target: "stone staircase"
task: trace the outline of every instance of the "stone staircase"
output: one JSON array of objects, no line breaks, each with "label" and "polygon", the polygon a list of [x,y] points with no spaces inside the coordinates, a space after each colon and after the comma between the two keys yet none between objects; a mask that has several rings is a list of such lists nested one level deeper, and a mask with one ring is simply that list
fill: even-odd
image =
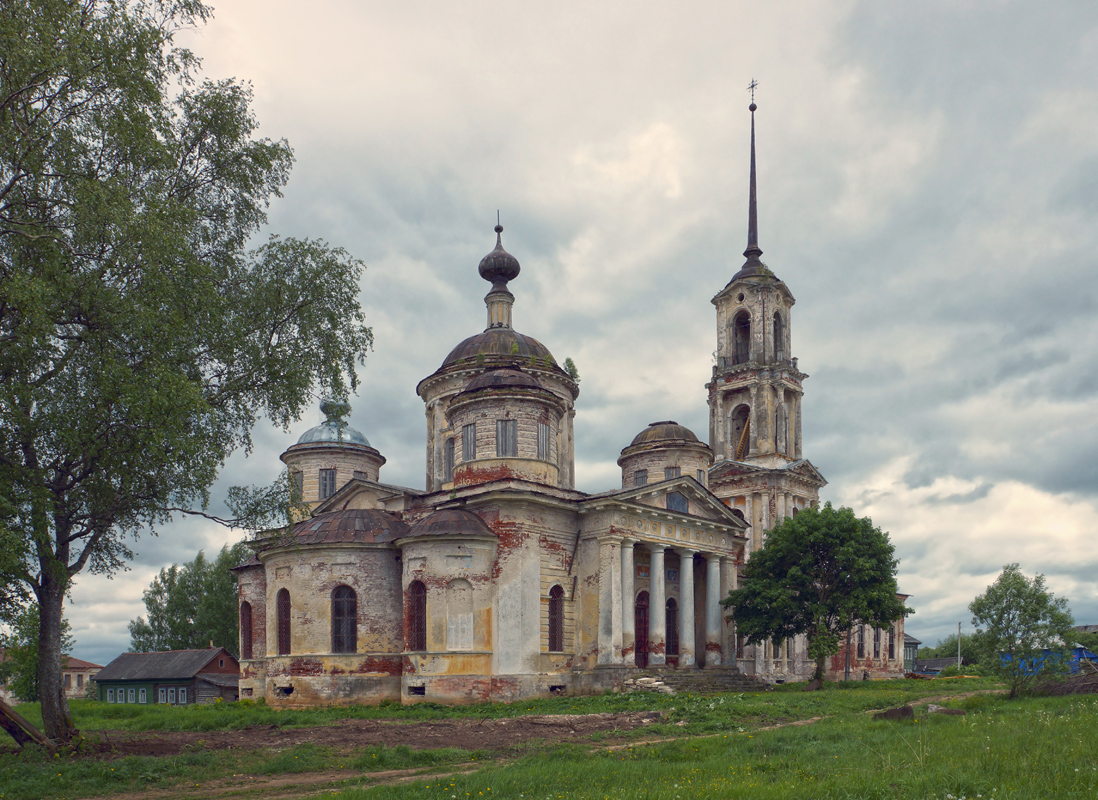
[{"label": "stone staircase", "polygon": [[[649,668],[638,672],[632,679],[637,689],[646,688],[659,691],[661,686],[671,689],[675,693],[709,694],[724,693],[757,692],[769,690],[769,686],[762,681],[733,669],[711,669],[707,670],[695,669],[682,670],[658,668]],[[644,678],[652,679],[654,683],[640,682]]]}]

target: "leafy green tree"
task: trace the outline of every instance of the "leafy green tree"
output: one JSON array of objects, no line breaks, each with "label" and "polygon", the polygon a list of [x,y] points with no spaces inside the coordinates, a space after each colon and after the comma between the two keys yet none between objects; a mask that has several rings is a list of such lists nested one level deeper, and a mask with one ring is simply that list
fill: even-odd
[{"label": "leafy green tree", "polygon": [[1071,644],[1080,644],[1092,652],[1098,653],[1098,632],[1094,633],[1087,633],[1078,631],[1074,631],[1072,635],[1072,640]]},{"label": "leafy green tree", "polygon": [[995,582],[969,605],[977,631],[975,635],[981,654],[983,665],[1008,682],[1010,698],[1027,693],[1037,681],[1045,681],[1068,670],[1067,652],[1075,633],[1072,629],[1074,623],[1065,598],[1057,598],[1046,589],[1044,576],[1038,572],[1031,581],[1022,573],[1018,563],[1006,565]]},{"label": "leafy green tree", "polygon": [[731,592],[722,603],[733,611],[737,632],[750,643],[778,641],[802,634],[807,635],[809,655],[816,661],[815,678],[823,682],[827,658],[838,652],[842,634],[857,622],[885,627],[911,612],[897,596],[896,572],[898,563],[887,535],[873,525],[869,518],[857,518],[849,507],[836,509],[829,503],[820,508],[808,508],[771,529],[762,547],[751,554],[745,566],[742,587]]},{"label": "leafy green tree", "polygon": [[[247,245],[266,221],[266,206],[287,180],[293,154],[286,142],[256,138],[249,87],[241,82],[200,80],[198,59],[172,42],[176,31],[205,22],[211,11],[198,0],[6,0],[0,4],[0,493],[8,536],[4,580],[29,592],[41,610],[39,680],[45,734],[66,741],[76,732],[61,688],[62,601],[74,576],[83,570],[110,574],[131,559],[130,537],[168,521],[174,512],[203,512],[219,469],[234,450],[250,447],[250,430],[260,415],[284,426],[299,417],[318,390],[338,396],[355,387],[355,366],[372,343],[357,300],[360,262],[321,242],[270,238],[251,252]],[[269,523],[279,492],[237,492],[257,526]]]},{"label": "leafy green tree", "polygon": [[201,550],[194,560],[181,566],[176,565],[163,569],[143,594],[148,617],[139,617],[129,623],[132,652],[207,648],[212,641],[214,647],[224,647],[236,656],[239,650],[237,581],[230,569],[243,561],[251,551],[242,541],[231,547],[225,546],[213,561],[207,560]]},{"label": "leafy green tree", "polygon": [[[0,663],[0,685],[6,685],[15,697],[24,702],[37,702],[40,698],[38,678],[40,652],[38,636],[40,624],[38,605],[29,604],[12,618],[9,632],[0,635],[0,646],[4,653],[4,659]],[[75,644],[68,621],[62,619],[62,653],[71,652]],[[62,655],[60,668],[63,669],[67,657]]]},{"label": "leafy green tree", "polygon": [[[942,639],[932,646],[919,648],[919,659],[931,658],[957,657],[957,634],[953,633]],[[961,634],[961,654],[963,665],[976,665],[980,660],[980,654],[978,645],[974,636],[970,634]]]}]

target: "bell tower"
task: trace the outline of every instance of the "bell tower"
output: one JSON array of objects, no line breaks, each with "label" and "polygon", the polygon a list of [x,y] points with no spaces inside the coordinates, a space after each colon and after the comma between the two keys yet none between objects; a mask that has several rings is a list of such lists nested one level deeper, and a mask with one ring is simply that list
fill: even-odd
[{"label": "bell tower", "polygon": [[716,308],[717,347],[711,382],[707,384],[710,412],[710,445],[717,459],[710,471],[710,488],[752,525],[752,540],[759,546],[763,533],[786,516],[818,501],[818,490],[827,483],[802,455],[802,423],[803,374],[791,354],[792,310],[795,300],[785,283],[761,260],[762,251],[758,243],[757,194],[754,113],[758,106],[752,100],[748,224],[748,239],[743,266],[711,301]]}]

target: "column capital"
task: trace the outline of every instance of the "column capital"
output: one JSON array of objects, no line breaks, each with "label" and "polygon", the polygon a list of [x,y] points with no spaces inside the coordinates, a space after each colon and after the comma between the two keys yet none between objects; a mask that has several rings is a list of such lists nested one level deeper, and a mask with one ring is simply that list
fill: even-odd
[{"label": "column capital", "polygon": [[666,543],[649,541],[645,540],[641,540],[638,542],[652,552],[663,552],[670,548]]},{"label": "column capital", "polygon": [[687,547],[676,546],[676,547],[669,548],[673,550],[682,557],[692,557],[700,552],[698,549]]}]

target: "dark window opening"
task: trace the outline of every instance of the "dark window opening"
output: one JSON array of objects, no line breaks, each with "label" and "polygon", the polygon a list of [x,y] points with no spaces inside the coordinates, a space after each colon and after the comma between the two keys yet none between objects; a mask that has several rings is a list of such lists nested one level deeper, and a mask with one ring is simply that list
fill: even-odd
[{"label": "dark window opening", "polygon": [[288,696],[293,694],[294,690],[293,686],[282,686],[280,687],[276,687],[276,691],[279,695],[284,696]]},{"label": "dark window opening", "polygon": [[684,513],[688,513],[688,502],[685,496],[678,492],[669,492],[666,497],[666,508],[669,510]]},{"label": "dark window opening", "polygon": [[706,472],[702,469],[697,469],[697,481],[703,486],[705,486],[706,480]]},{"label": "dark window opening", "polygon": [[634,486],[639,486],[646,485],[648,481],[648,471],[644,468],[639,470],[635,470],[634,475]]},{"label": "dark window opening", "polygon": [[463,426],[462,432],[462,462],[470,462],[476,459],[476,425],[473,423]]},{"label": "dark window opening", "polygon": [[874,629],[874,639],[873,643],[874,647],[873,654],[874,659],[880,659],[881,649],[881,633],[880,629]]},{"label": "dark window opening", "polygon": [[545,461],[550,460],[550,425],[544,422],[539,422],[537,430],[537,459]]},{"label": "dark window opening", "polygon": [[513,457],[517,456],[517,422],[514,420],[497,420],[497,457]]},{"label": "dark window opening", "polygon": [[742,460],[749,452],[749,420],[750,410],[747,405],[740,405],[734,411],[731,418],[730,435],[730,444],[733,450],[735,460]]},{"label": "dark window opening", "polygon": [[780,361],[784,360],[784,327],[782,318],[780,312],[775,312],[773,324],[774,350],[775,360]]},{"label": "dark window opening", "polygon": [[564,589],[559,585],[554,585],[550,591],[548,609],[548,648],[550,652],[562,652],[564,648]]},{"label": "dark window opening", "polygon": [[675,598],[669,598],[666,602],[666,615],[665,619],[666,629],[666,655],[677,657],[679,652],[678,606]]},{"label": "dark window opening", "polygon": [[284,588],[279,590],[276,597],[277,639],[277,650],[279,656],[289,655],[291,650],[291,602],[288,590]]},{"label": "dark window opening", "polygon": [[326,499],[335,493],[336,469],[321,469],[319,473],[319,481],[320,499]]},{"label": "dark window opening", "polygon": [[451,482],[453,479],[453,472],[455,464],[455,439],[452,437],[446,439],[444,446],[444,482]]},{"label": "dark window opening", "polygon": [[664,480],[680,477],[681,473],[681,468],[677,466],[672,467],[665,467],[664,472]]},{"label": "dark window opening", "polygon": [[895,631],[890,629],[888,640],[888,656],[889,660],[895,660],[896,656],[895,638]]},{"label": "dark window opening", "polygon": [[865,637],[864,626],[859,625],[857,633],[857,658],[861,659],[865,657]]},{"label": "dark window opening", "polygon": [[414,696],[426,696],[426,686],[408,686],[408,694]]},{"label": "dark window opening", "polygon": [[340,585],[333,590],[331,600],[331,618],[332,622],[331,641],[331,648],[333,653],[352,653],[357,651],[357,596],[353,589],[345,585]]},{"label": "dark window opening", "polygon": [[303,493],[303,489],[304,473],[299,470],[293,470],[291,475],[292,479],[292,500],[296,502],[301,500]]},{"label": "dark window opening", "polygon": [[562,695],[566,694],[566,685],[550,685],[549,690],[552,695]]},{"label": "dark window opening", "polygon": [[733,356],[735,364],[747,363],[750,358],[751,323],[749,312],[741,310],[735,317],[733,321],[733,335],[734,341]]},{"label": "dark window opening", "polygon": [[421,581],[413,581],[408,587],[408,626],[409,632],[408,647],[409,651],[425,651],[427,647],[426,639],[427,617],[427,592],[426,587]]}]

